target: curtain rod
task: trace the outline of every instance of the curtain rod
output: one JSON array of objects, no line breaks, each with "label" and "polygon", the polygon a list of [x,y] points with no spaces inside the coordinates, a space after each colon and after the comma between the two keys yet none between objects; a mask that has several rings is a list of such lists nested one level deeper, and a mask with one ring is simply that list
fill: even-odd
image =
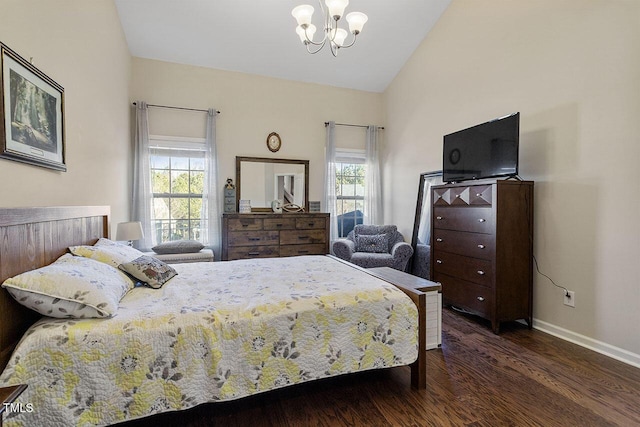
[{"label": "curtain rod", "polygon": [[[369,126],[365,125],[348,124],[340,123],[335,123],[336,126],[359,127],[366,128]],[[376,128],[384,130],[385,128],[381,126],[379,126]],[[329,122],[324,122],[325,127],[329,125]]]},{"label": "curtain rod", "polygon": [[[183,107],[167,106],[163,105],[147,104],[147,106],[152,107],[164,108],[191,111],[205,112],[206,114],[209,110],[201,109],[187,108]],[[137,103],[133,101],[132,105],[137,105]],[[221,112],[217,110],[217,114],[220,114]]]}]

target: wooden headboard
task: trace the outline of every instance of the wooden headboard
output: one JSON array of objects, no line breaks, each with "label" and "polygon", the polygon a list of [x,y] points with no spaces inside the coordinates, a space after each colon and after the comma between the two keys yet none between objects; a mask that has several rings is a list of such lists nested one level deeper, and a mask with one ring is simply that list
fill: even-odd
[{"label": "wooden headboard", "polygon": [[[66,207],[0,208],[0,283],[9,278],[21,273],[48,265],[66,252],[69,246],[94,243],[101,237],[108,237],[110,208],[106,206],[75,206]],[[4,369],[14,348],[28,327],[38,319],[40,315],[20,305],[2,288],[0,292],[0,372]]]}]

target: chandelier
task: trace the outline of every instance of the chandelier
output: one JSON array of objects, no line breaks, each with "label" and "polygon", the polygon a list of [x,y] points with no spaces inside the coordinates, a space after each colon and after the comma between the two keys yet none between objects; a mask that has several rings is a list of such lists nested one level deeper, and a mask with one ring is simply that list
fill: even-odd
[{"label": "chandelier", "polygon": [[318,52],[328,43],[331,52],[334,57],[336,57],[339,49],[353,46],[356,40],[368,18],[364,13],[358,12],[351,12],[345,16],[349,26],[349,31],[353,36],[351,43],[345,44],[348,34],[346,30],[338,27],[338,22],[342,17],[349,2],[348,0],[324,0],[327,9],[323,5],[323,1],[319,0],[320,8],[324,17],[324,34],[322,40],[318,41],[312,40],[317,29],[311,22],[314,9],[311,5],[302,5],[295,7],[292,11],[293,16],[297,21],[297,25],[296,32],[309,53],[314,54]]}]

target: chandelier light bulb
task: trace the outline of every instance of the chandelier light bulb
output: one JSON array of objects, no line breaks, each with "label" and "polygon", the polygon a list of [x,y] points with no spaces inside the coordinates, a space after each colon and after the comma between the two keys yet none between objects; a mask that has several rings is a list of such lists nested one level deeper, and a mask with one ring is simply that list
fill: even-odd
[{"label": "chandelier light bulb", "polygon": [[292,10],[291,14],[296,20],[299,26],[305,27],[311,25],[312,16],[314,12],[314,8],[310,5],[299,5]]},{"label": "chandelier light bulb", "polygon": [[345,10],[349,3],[349,0],[325,0],[325,3],[328,9],[330,16],[336,21],[340,19],[343,15]]},{"label": "chandelier light bulb", "polygon": [[332,39],[333,43],[339,47],[343,45],[345,40],[348,35],[348,33],[345,29],[337,28],[339,29],[335,29],[332,33]]},{"label": "chandelier light bulb", "polygon": [[[300,38],[301,41],[305,44],[307,44],[311,42],[308,40],[313,40],[314,35],[316,31],[316,29],[315,25],[311,24],[306,28],[306,29],[301,26],[296,27],[296,32]],[[306,30],[306,34],[305,33]]]},{"label": "chandelier light bulb", "polygon": [[367,22],[368,18],[366,14],[359,12],[352,12],[346,15],[346,19],[349,25],[349,31],[353,34],[357,35],[361,32],[365,23]]}]

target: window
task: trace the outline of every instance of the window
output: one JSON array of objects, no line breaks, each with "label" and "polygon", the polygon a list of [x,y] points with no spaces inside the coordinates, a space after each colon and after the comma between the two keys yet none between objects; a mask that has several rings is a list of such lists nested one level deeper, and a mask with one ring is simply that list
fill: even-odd
[{"label": "window", "polygon": [[201,240],[204,223],[202,219],[203,193],[205,174],[204,140],[188,138],[150,137],[150,160],[152,201],[152,215],[151,228],[158,243],[176,240],[188,239]]},{"label": "window", "polygon": [[339,237],[346,237],[349,232],[352,231],[356,224],[363,224],[363,219],[365,192],[365,178],[366,172],[365,155],[364,150],[337,150],[336,155],[336,208]]}]

